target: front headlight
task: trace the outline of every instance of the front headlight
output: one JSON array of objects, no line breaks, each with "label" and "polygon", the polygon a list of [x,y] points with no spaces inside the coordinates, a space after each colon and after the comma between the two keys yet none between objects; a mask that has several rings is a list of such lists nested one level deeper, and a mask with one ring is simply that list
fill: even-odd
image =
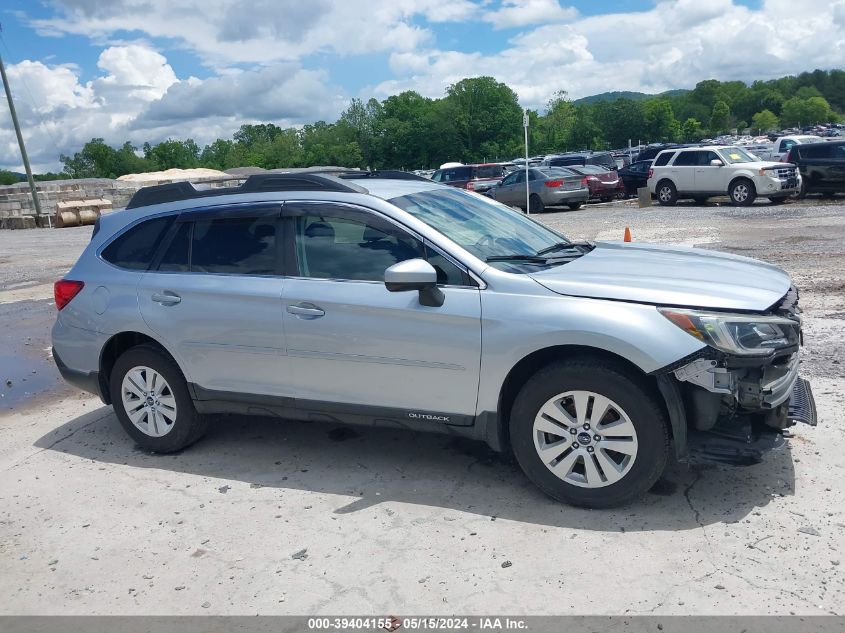
[{"label": "front headlight", "polygon": [[757,355],[764,356],[770,355],[777,349],[797,345],[799,341],[799,331],[800,325],[796,322],[782,317],[732,314],[670,308],[658,308],[659,312],[678,327],[707,344],[729,354],[749,356]]}]

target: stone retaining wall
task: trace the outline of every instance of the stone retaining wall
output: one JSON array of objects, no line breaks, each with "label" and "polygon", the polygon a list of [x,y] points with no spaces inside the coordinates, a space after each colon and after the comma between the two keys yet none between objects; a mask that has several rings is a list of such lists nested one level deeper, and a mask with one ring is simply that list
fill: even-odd
[{"label": "stone retaining wall", "polygon": [[[76,179],[40,182],[36,183],[41,210],[41,216],[36,214],[29,186],[24,182],[8,186],[0,186],[0,229],[30,228],[55,226],[55,218],[59,202],[99,199],[109,202],[114,209],[124,208],[138,188],[174,181],[132,182],[108,179]],[[190,181],[215,186],[232,186],[241,181],[243,177],[234,176],[226,179],[214,178],[197,178]]]}]

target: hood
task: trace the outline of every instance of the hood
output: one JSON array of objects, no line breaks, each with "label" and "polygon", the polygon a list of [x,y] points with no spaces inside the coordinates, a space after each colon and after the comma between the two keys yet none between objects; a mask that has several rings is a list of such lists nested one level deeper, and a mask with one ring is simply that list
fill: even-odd
[{"label": "hood", "polygon": [[652,304],[727,310],[764,311],[782,299],[791,286],[790,277],[778,267],[745,257],[693,248],[617,242],[598,242],[594,250],[574,261],[531,274],[533,279],[554,292],[565,295],[639,302]]}]

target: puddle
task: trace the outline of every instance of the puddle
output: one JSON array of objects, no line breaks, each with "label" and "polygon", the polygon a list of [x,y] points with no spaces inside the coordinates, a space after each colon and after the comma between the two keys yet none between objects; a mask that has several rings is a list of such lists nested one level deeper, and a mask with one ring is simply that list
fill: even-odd
[{"label": "puddle", "polygon": [[6,411],[19,406],[34,396],[55,385],[59,376],[56,369],[50,365],[52,361],[35,359],[19,356],[0,355],[0,411]]}]

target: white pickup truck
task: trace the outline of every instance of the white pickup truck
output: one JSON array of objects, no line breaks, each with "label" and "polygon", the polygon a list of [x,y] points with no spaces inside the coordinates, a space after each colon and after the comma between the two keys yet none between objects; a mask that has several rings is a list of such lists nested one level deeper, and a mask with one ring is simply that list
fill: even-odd
[{"label": "white pickup truck", "polygon": [[753,154],[762,160],[767,161],[783,161],[790,149],[795,145],[823,142],[825,139],[818,136],[808,135],[795,135],[793,136],[785,136],[777,138],[771,146],[769,146],[764,150],[750,149]]},{"label": "white pickup truck", "polygon": [[786,163],[764,161],[736,146],[706,146],[663,150],[657,156],[649,171],[647,185],[661,205],[674,205],[680,198],[691,198],[701,205],[710,197],[728,195],[735,206],[749,206],[758,196],[767,197],[774,204],[782,203],[790,196],[798,193],[801,185],[801,178],[795,165]]}]

